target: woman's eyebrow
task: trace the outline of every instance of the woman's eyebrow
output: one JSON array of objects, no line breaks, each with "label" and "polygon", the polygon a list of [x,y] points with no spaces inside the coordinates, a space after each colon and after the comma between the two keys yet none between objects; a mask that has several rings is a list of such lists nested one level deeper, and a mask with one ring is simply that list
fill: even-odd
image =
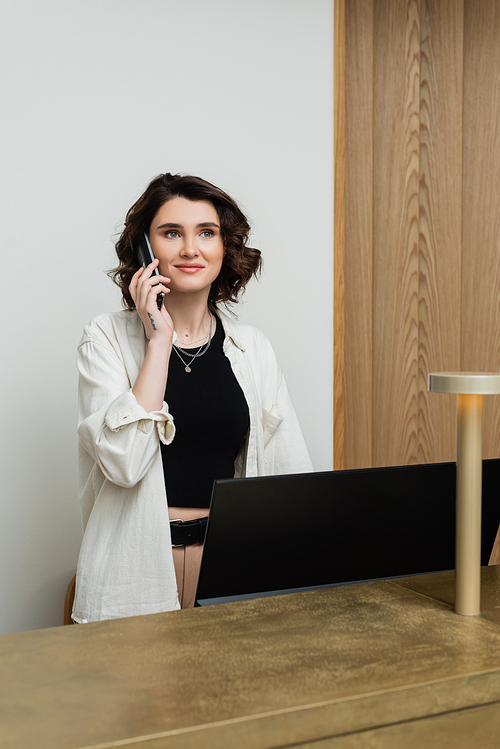
[{"label": "woman's eyebrow", "polygon": [[[168,222],[158,226],[157,229],[184,229],[184,226],[181,224]],[[211,227],[220,228],[219,225],[214,222],[202,222],[195,226],[196,229],[203,228],[209,228]]]}]

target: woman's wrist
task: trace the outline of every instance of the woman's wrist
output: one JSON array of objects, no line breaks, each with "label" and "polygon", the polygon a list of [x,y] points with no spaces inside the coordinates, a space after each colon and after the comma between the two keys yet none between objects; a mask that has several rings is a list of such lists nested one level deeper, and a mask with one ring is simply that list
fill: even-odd
[{"label": "woman's wrist", "polygon": [[149,359],[153,356],[157,359],[164,359],[169,360],[173,344],[173,340],[166,340],[155,337],[150,339],[148,343],[148,347],[146,355]]}]

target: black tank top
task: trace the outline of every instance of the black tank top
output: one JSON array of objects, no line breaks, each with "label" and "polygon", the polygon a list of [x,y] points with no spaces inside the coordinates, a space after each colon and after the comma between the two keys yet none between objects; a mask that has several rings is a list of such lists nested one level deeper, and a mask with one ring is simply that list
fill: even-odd
[{"label": "black tank top", "polygon": [[[213,317],[217,327],[210,346],[205,353],[190,364],[191,372],[187,372],[177,353],[173,349],[170,359],[165,398],[175,423],[176,432],[173,442],[167,446],[160,442],[167,496],[169,506],[209,508],[214,479],[234,477],[234,462],[250,425],[248,405],[242,390],[223,351],[224,331],[220,319]],[[198,348],[179,350],[183,360],[188,364]]]}]

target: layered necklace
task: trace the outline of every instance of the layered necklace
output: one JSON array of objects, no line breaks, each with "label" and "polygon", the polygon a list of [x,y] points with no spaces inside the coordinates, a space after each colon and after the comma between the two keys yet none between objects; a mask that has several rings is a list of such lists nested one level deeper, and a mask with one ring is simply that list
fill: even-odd
[{"label": "layered necklace", "polygon": [[[207,340],[205,341],[194,355],[190,355],[191,357],[190,361],[186,362],[181,355],[178,347],[175,343],[173,346],[174,351],[176,352],[183,365],[186,372],[189,373],[192,371],[191,366],[196,358],[200,357],[207,351],[211,344],[212,337],[213,323],[213,316],[209,309],[210,322],[208,336]],[[183,354],[186,355],[186,350],[183,349]]]}]

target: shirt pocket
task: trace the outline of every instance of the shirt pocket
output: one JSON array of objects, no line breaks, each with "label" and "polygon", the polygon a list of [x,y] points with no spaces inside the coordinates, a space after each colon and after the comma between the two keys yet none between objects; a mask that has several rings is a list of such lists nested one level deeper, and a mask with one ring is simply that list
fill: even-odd
[{"label": "shirt pocket", "polygon": [[262,407],[262,424],[264,436],[264,447],[266,447],[278,428],[284,419],[280,414],[277,406],[273,404],[271,411],[269,411]]}]

